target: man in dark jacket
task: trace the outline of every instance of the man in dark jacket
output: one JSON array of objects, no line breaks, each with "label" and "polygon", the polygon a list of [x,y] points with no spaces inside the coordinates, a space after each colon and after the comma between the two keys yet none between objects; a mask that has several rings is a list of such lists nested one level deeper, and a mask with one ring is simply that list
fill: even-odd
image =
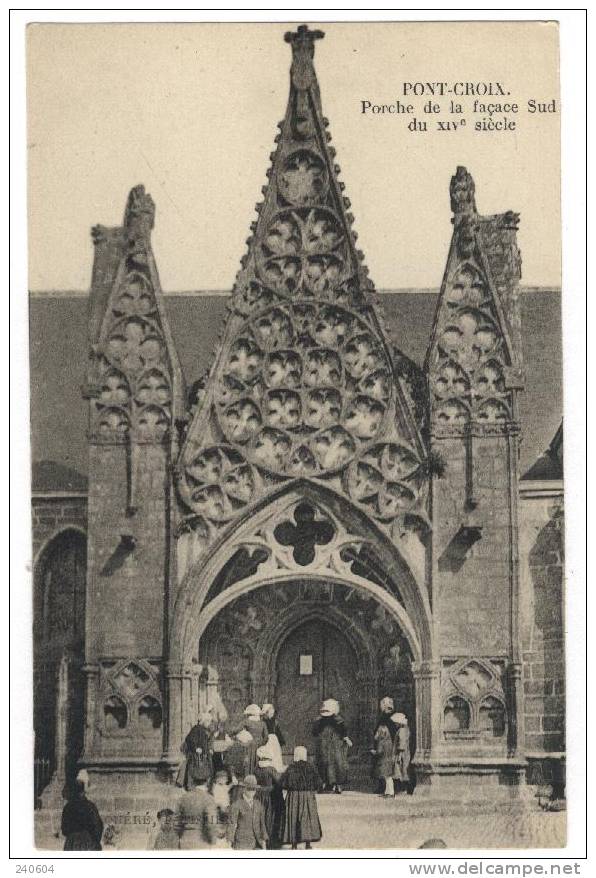
[{"label": "man in dark jacket", "polygon": [[259,848],[265,849],[268,838],[265,819],[265,813],[262,803],[255,798],[258,785],[255,775],[247,775],[243,784],[243,793],[232,805],[230,809],[227,838],[233,849],[240,850],[253,850]]}]

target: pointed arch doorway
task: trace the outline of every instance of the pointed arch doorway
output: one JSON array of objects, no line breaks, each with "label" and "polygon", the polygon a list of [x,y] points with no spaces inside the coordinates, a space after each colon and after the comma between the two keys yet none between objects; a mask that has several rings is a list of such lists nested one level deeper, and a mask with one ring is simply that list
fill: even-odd
[{"label": "pointed arch doorway", "polygon": [[280,717],[284,718],[285,751],[289,756],[295,746],[302,744],[312,751],[314,741],[311,734],[313,722],[317,719],[321,702],[328,697],[338,701],[348,728],[354,734],[358,728],[362,706],[366,699],[364,681],[359,666],[360,662],[350,642],[336,626],[321,618],[310,618],[289,631],[280,645],[276,658],[274,701]]},{"label": "pointed arch doorway", "polygon": [[244,707],[251,702],[275,704],[285,740],[284,753],[289,758],[295,744],[304,744],[312,754],[314,745],[311,731],[323,698],[332,697],[339,701],[353,745],[349,755],[351,784],[358,788],[368,788],[370,775],[369,749],[380,697],[388,694],[409,718],[414,733],[416,718],[411,651],[397,621],[382,613],[377,602],[347,585],[311,578],[267,584],[241,595],[225,606],[212,620],[200,638],[198,660],[202,670],[199,682],[198,704],[209,708],[222,719],[227,731],[242,724]]}]

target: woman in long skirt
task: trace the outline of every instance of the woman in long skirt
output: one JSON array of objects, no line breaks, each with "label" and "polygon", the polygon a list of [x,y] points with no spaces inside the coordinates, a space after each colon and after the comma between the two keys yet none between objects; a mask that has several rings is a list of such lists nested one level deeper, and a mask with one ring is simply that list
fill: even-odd
[{"label": "woman in long skirt", "polygon": [[398,728],[393,744],[393,777],[396,794],[403,789],[411,793],[411,788],[409,772],[410,758],[410,734],[407,717],[401,713],[394,713],[391,718]]},{"label": "woman in long skirt", "polygon": [[281,823],[284,807],[284,801],[281,783],[282,776],[273,765],[268,746],[257,749],[258,762],[255,774],[258,783],[257,798],[262,803],[264,812],[266,826],[269,840],[267,845],[268,849],[277,849],[280,844]]},{"label": "woman in long skirt", "polygon": [[299,746],[294,749],[293,763],[289,765],[282,779],[282,787],[287,791],[283,821],[282,843],[291,845],[292,849],[297,849],[298,843],[305,843],[305,849],[311,849],[311,843],[321,840],[322,834],[315,793],[321,788],[321,780],[314,766],[307,761],[307,751],[305,747]]},{"label": "woman in long skirt", "polygon": [[267,728],[268,736],[268,741],[266,746],[270,753],[273,766],[278,772],[282,772],[284,768],[281,748],[285,745],[285,739],[277,719],[275,709],[272,704],[264,704],[262,710],[262,718]]},{"label": "woman in long skirt", "polygon": [[87,797],[89,785],[89,777],[86,770],[80,770],[74,785],[74,793],[64,807],[61,820],[61,830],[65,838],[64,850],[69,851],[103,850],[101,843],[103,831],[103,824],[97,808]]},{"label": "woman in long skirt", "polygon": [[[244,710],[244,720],[241,729],[236,729],[236,738],[241,741],[245,749],[245,766],[244,771],[245,775],[254,775],[257,764],[257,749],[267,743],[268,739],[268,733],[267,728],[261,717],[261,709],[259,705],[251,704]],[[244,733],[249,733],[250,739],[244,734]]]},{"label": "woman in long skirt", "polygon": [[212,753],[212,733],[211,729],[212,721],[211,713],[204,712],[199,714],[197,724],[191,728],[182,746],[182,750],[186,758],[186,764],[183,781],[183,785],[186,790],[191,790],[200,785],[205,783],[206,779],[210,778],[213,772]]},{"label": "woman in long skirt", "polygon": [[339,712],[339,703],[333,699],[328,699],[323,702],[320,711],[320,718],[314,725],[312,734],[316,739],[316,765],[323,784],[323,791],[332,790],[336,793],[341,793],[343,785],[347,782],[348,767],[347,750],[353,745],[347,734],[345,723]]}]

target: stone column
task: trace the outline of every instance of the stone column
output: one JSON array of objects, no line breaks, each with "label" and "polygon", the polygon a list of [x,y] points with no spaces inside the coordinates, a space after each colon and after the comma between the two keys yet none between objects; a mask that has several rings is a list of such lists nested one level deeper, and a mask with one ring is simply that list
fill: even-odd
[{"label": "stone column", "polygon": [[180,760],[180,746],[189,731],[193,721],[192,710],[192,687],[194,676],[191,668],[180,662],[173,662],[167,661],[165,668],[165,676],[167,707],[167,726],[164,759],[174,764]]},{"label": "stone column", "polygon": [[440,712],[440,666],[438,661],[421,661],[413,663],[412,668],[415,684],[416,718],[416,749],[414,760],[417,765],[422,766],[430,762],[434,756],[439,738],[441,717]]},{"label": "stone column", "polygon": [[85,706],[85,720],[83,761],[91,761],[96,754],[96,728],[98,720],[96,705],[97,693],[99,678],[99,668],[98,664],[88,663],[82,666],[82,671],[86,677]]},{"label": "stone column", "polygon": [[56,699],[55,757],[56,775],[59,781],[64,782],[66,775],[66,759],[68,716],[69,706],[68,702],[69,686],[69,665],[68,658],[63,655],[58,666],[57,676]]},{"label": "stone column", "polygon": [[514,661],[509,667],[508,679],[509,699],[508,753],[510,757],[524,756],[525,748],[525,717],[523,691],[522,664]]}]

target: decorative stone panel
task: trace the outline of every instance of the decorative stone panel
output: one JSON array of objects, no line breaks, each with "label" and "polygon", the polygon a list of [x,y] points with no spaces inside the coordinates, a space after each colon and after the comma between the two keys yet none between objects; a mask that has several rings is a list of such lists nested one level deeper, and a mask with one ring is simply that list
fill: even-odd
[{"label": "decorative stone panel", "polygon": [[101,749],[103,753],[127,750],[142,752],[160,747],[162,742],[163,709],[160,682],[160,663],[139,658],[111,659],[100,660],[97,703],[98,711],[98,731],[102,740]]},{"label": "decorative stone panel", "polygon": [[289,99],[263,196],[233,292],[228,317],[207,383],[199,393],[178,465],[178,490],[186,516],[182,527],[197,532],[196,544],[212,544],[223,525],[290,479],[323,480],[387,526],[409,515],[426,522],[427,506],[425,451],[409,401],[409,392],[395,370],[373,287],[356,246],[349,205],[340,182],[313,67],[314,41],[324,35],[304,27],[287,36],[293,56]]}]

